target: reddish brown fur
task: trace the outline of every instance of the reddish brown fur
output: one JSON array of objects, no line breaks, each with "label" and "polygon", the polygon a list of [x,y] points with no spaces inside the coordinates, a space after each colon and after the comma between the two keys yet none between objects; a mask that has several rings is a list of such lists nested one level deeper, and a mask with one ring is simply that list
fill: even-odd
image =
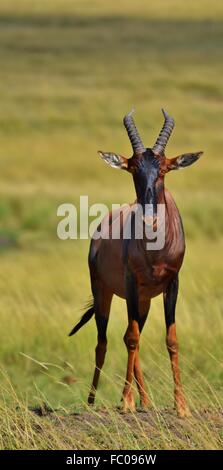
[{"label": "reddish brown fur", "polygon": [[[183,260],[185,248],[183,232],[178,210],[171,195],[167,189],[160,192],[158,203],[164,202],[166,206],[166,239],[164,248],[160,252],[154,251],[146,251],[145,246],[146,240],[131,240],[129,248],[129,264],[136,277],[137,282],[140,305],[139,313],[143,316],[148,311],[150,300],[164,291],[170,280],[180,269]],[[124,265],[123,256],[123,240],[115,240],[110,237],[109,239],[92,240],[92,244],[91,248],[97,261],[96,275],[94,265],[94,275],[104,288],[112,294],[115,294],[125,299]],[[149,403],[149,398],[145,390],[145,386],[139,359],[139,343],[140,333],[136,322],[130,320],[125,336],[125,342],[128,352],[128,360],[125,386],[123,392],[123,410],[131,409],[135,409],[132,387],[133,376],[135,376],[140,396],[140,401],[142,406],[147,406]],[[92,398],[95,394],[99,377],[99,373],[98,366],[101,370],[101,366],[96,356],[96,369],[95,374],[97,378],[94,378],[89,399],[89,403],[93,402]],[[175,401],[177,404],[180,399],[180,408],[182,408],[184,401],[182,398],[184,392],[175,391]],[[178,363],[175,358],[175,356],[171,356],[171,361],[176,362],[176,366],[173,370],[174,377],[178,377]],[[124,212],[123,223],[127,223],[130,212],[130,208],[127,206]],[[178,411],[182,416],[184,413],[177,405]],[[100,311],[105,313],[105,309],[101,304]],[[181,389],[180,381],[178,383],[177,391]],[[142,308],[147,302],[147,308]],[[156,185],[159,186],[160,182],[159,180]],[[106,217],[104,223],[106,227]],[[118,220],[118,211],[116,220]]]},{"label": "reddish brown fur", "polygon": [[[199,158],[201,152],[182,155],[171,159],[164,156],[164,149],[173,127],[173,120],[164,111],[165,121],[164,126],[153,149],[145,149],[138,134],[131,116],[127,115],[127,125],[124,119],[134,150],[133,157],[129,159],[115,154],[99,152],[103,159],[112,166],[126,170],[132,174],[137,196],[137,202],[107,215],[103,220],[100,227],[102,236],[98,239],[92,239],[89,256],[89,264],[94,305],[91,310],[86,313],[86,318],[75,327],[74,332],[88,320],[94,310],[98,332],[98,343],[96,349],[96,365],[91,389],[88,400],[89,404],[93,404],[101,370],[105,357],[107,342],[106,332],[112,298],[114,294],[126,299],[128,312],[128,325],[124,338],[128,354],[126,378],[123,393],[123,411],[136,409],[132,386],[134,376],[136,381],[142,406],[147,406],[149,403],[139,359],[139,347],[140,335],[149,311],[151,299],[163,293],[165,317],[167,334],[166,343],[170,358],[173,373],[175,405],[180,416],[185,416],[189,415],[181,384],[178,360],[178,347],[176,335],[175,312],[178,288],[178,274],[183,261],[185,249],[184,233],[179,212],[170,193],[164,186],[164,177],[170,170],[188,166]],[[112,237],[112,233],[119,233],[120,224],[122,233],[127,224],[131,223],[132,209],[136,208],[136,203],[147,204],[147,198],[155,197],[156,203],[165,205],[165,240],[164,247],[159,250],[148,250],[145,232],[143,239],[137,239],[133,236],[129,241]],[[153,227],[157,225],[157,220],[153,217]]]}]

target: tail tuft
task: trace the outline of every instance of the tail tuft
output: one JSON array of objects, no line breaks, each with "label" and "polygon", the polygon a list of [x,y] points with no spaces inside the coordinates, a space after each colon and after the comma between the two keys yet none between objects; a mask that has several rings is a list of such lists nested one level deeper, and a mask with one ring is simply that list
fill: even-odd
[{"label": "tail tuft", "polygon": [[81,318],[80,320],[75,326],[69,334],[69,336],[71,336],[73,335],[83,326],[91,319],[94,314],[94,304],[93,300],[91,300],[88,306],[88,308],[87,310]]}]

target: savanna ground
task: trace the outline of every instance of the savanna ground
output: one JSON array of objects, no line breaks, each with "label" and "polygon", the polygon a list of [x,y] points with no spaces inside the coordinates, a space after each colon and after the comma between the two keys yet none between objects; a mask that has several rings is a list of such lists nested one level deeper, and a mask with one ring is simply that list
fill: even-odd
[{"label": "savanna ground", "polygon": [[[81,449],[217,449],[222,448],[223,428],[222,401],[222,353],[223,329],[222,310],[223,246],[222,187],[223,163],[222,62],[223,5],[217,0],[196,2],[172,0],[140,1],[65,0],[29,1],[1,0],[0,12],[0,260],[1,264],[0,287],[1,384],[0,415],[0,447],[14,449],[76,448]],[[164,317],[161,298],[155,299],[141,339],[141,355],[152,406],[150,412],[122,415],[117,411],[126,368],[126,351],[122,340],[127,320],[125,303],[116,298],[113,303],[108,332],[109,343],[95,410],[90,410],[85,404],[93,370],[96,331],[93,319],[76,337],[68,339],[67,334],[79,318],[82,305],[89,298],[90,290],[87,263],[88,241],[58,241],[56,234],[58,205],[66,201],[78,205],[80,194],[89,194],[89,202],[120,203],[131,201],[134,197],[133,185],[128,174],[113,171],[104,165],[95,153],[100,148],[130,155],[130,146],[122,124],[122,116],[135,105],[137,122],[147,146],[153,144],[162,123],[160,109],[163,105],[176,118],[176,126],[168,148],[168,156],[190,151],[205,150],[202,159],[191,168],[167,176],[166,183],[174,195],[183,217],[187,241],[187,252],[181,274],[180,293],[177,310],[177,321],[184,389],[194,416],[186,421],[177,418],[173,406],[172,378],[165,343]]]}]

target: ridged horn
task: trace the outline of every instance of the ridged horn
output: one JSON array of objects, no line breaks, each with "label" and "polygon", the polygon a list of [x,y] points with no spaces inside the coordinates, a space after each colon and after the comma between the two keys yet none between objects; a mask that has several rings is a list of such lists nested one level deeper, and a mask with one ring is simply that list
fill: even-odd
[{"label": "ridged horn", "polygon": [[174,119],[168,115],[168,113],[163,109],[162,108],[162,112],[163,114],[165,119],[164,124],[162,128],[154,146],[153,147],[153,151],[159,154],[164,154],[165,148],[167,144],[171,134],[174,127]]},{"label": "ridged horn", "polygon": [[125,127],[133,149],[134,154],[140,153],[146,150],[141,139],[132,116],[134,112],[134,109],[126,115],[123,120],[123,123]]}]

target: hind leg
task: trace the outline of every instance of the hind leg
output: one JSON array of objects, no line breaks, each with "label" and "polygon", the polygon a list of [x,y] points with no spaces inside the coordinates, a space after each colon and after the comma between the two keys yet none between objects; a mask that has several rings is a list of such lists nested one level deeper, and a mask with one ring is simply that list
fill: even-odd
[{"label": "hind leg", "polygon": [[95,318],[97,327],[98,335],[98,340],[95,352],[95,369],[92,383],[90,392],[88,398],[88,405],[93,405],[94,404],[96,392],[100,376],[100,373],[104,363],[106,353],[107,345],[107,338],[106,333],[109,316],[112,297],[112,293],[105,288],[101,283],[97,283],[94,290],[95,310]]}]

